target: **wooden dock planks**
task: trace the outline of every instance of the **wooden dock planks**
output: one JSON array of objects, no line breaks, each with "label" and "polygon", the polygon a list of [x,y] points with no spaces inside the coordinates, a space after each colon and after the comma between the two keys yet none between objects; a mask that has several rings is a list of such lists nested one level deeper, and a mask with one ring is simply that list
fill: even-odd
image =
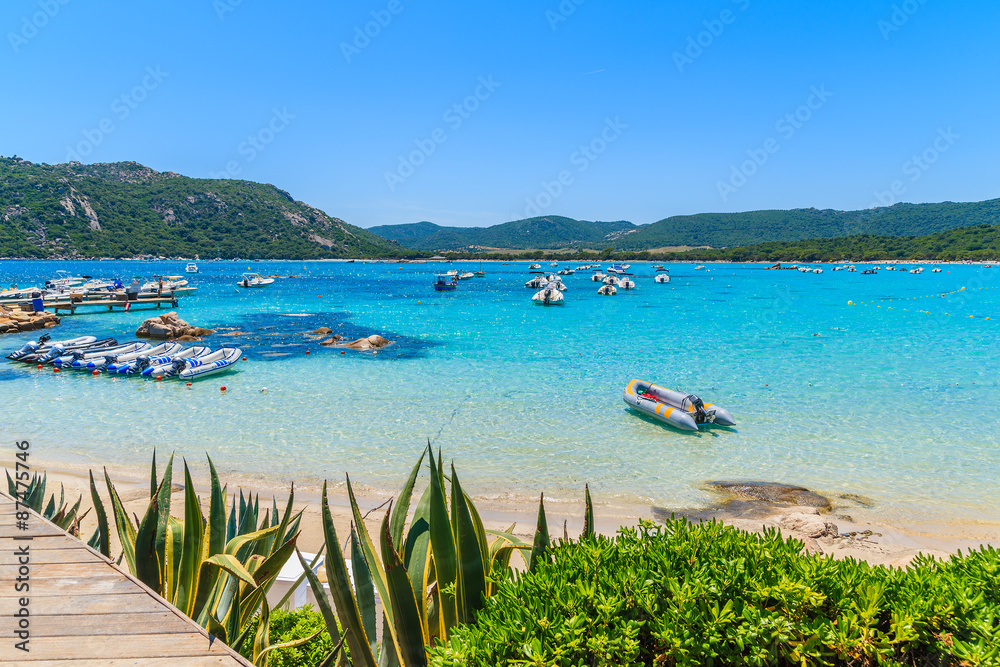
[{"label": "wooden dock planks", "polygon": [[[15,500],[0,492],[0,667],[119,667],[139,665],[153,667],[248,667],[250,663],[213,637],[125,571],[117,567],[79,540],[62,531],[32,512],[25,531],[16,526]],[[30,601],[30,640],[28,653],[15,648],[16,613],[21,607],[20,598],[27,595]],[[20,567],[17,549],[28,544],[30,589],[27,593],[14,590]]]}]

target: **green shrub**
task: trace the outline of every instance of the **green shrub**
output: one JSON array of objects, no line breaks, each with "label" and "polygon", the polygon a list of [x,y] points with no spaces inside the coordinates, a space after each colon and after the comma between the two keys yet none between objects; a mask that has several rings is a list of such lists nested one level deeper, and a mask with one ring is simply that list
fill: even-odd
[{"label": "green shrub", "polygon": [[517,665],[832,665],[933,664],[1000,665],[1000,553],[988,547],[945,562],[920,557],[907,571],[801,553],[802,543],[773,531],[757,536],[712,522],[698,525],[673,519],[660,527],[644,521],[638,529],[623,529],[615,539],[597,536],[559,544],[551,550],[552,561],[540,563],[535,571],[506,577],[477,617],[477,624],[455,628],[446,644],[429,649],[431,664],[439,667]]},{"label": "green shrub", "polygon": [[[315,639],[299,647],[280,649],[276,649],[268,654],[268,667],[311,667],[320,664],[333,649],[334,644],[325,628],[325,623],[321,614],[313,609],[310,604],[293,611],[278,609],[270,611],[270,643],[278,644],[308,637],[319,630],[323,630]],[[253,655],[254,636],[247,636],[241,648],[241,653],[249,658]],[[258,623],[255,617],[253,624]]]}]

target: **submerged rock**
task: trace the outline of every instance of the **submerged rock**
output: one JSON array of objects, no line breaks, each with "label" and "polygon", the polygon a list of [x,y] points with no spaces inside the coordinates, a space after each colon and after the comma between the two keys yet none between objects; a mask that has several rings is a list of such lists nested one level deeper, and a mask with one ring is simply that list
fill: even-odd
[{"label": "submerged rock", "polygon": [[718,481],[710,482],[709,486],[743,498],[753,499],[761,502],[813,507],[823,510],[829,510],[831,505],[828,499],[803,487],[778,483],[766,482],[739,482]]},{"label": "submerged rock", "polygon": [[319,345],[329,346],[333,345],[345,339],[344,337],[339,335],[334,335],[327,339],[320,341]]},{"label": "submerged rock", "polygon": [[352,349],[365,350],[376,349],[380,349],[390,344],[390,341],[379,335],[374,334],[365,338],[358,339],[346,344],[345,347]]},{"label": "submerged rock", "polygon": [[332,329],[325,327],[320,327],[308,333],[318,335],[327,335],[332,333]]}]

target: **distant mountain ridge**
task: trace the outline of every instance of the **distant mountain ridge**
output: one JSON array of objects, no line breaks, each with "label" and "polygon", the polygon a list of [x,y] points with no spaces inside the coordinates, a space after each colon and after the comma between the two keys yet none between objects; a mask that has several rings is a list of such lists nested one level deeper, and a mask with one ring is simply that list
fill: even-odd
[{"label": "distant mountain ridge", "polygon": [[577,220],[561,216],[540,216],[487,227],[446,227],[427,222],[371,227],[368,231],[416,250],[425,252],[448,251],[465,251],[488,248],[497,248],[522,250],[535,249],[578,249],[599,246],[611,235],[635,229],[635,225],[627,221],[601,222]]},{"label": "distant mountain ridge", "polygon": [[188,178],[172,172],[159,172],[134,162],[83,164],[75,162],[57,165],[37,164],[18,158],[0,158],[0,256],[35,257],[84,257],[152,255],[202,257],[285,259],[397,256],[410,252],[403,247],[292,198],[290,194],[274,186],[247,181]]},{"label": "distant mountain ridge", "polygon": [[559,216],[545,216],[500,224],[485,228],[442,227],[429,222],[373,227],[368,231],[420,251],[468,251],[479,248],[530,249],[581,249],[602,250],[610,246],[617,251],[640,251],[671,247],[739,247],[772,242],[788,242],[869,234],[884,236],[922,236],[958,228],[1000,223],[1000,198],[980,202],[915,204],[900,203],[892,206],[855,211],[820,209],[765,210],[734,213],[712,213],[672,216],[647,225],[638,225],[623,221],[611,223],[581,221]]}]

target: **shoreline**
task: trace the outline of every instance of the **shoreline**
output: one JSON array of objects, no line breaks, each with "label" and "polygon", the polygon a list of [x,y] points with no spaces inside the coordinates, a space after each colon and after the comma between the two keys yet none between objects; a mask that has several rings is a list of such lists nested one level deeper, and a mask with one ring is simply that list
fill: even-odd
[{"label": "shoreline", "polygon": [[[748,504],[742,499],[701,508],[663,508],[647,504],[610,501],[593,496],[596,531],[611,537],[621,528],[633,528],[646,519],[659,524],[672,515],[694,521],[715,520],[748,532],[776,529],[803,542],[805,552],[866,561],[873,565],[905,567],[919,554],[941,558],[986,546],[1000,547],[1000,527],[944,524],[937,527],[953,526],[949,533],[931,533],[850,519],[810,507],[781,504]],[[469,488],[470,495],[488,529],[505,530],[515,523],[514,534],[528,543],[532,541],[539,499],[512,493],[482,495]],[[51,496],[60,484],[64,485],[69,506],[82,494],[81,515],[92,507],[87,466],[34,459],[31,470],[47,475],[46,496]],[[583,488],[577,498],[545,497],[545,510],[551,538],[576,537],[582,532],[584,511]],[[321,488],[295,486],[295,510],[303,510],[299,548],[313,553],[322,545]],[[142,516],[149,496],[149,473],[109,466],[108,472],[128,512]],[[374,534],[396,492],[357,483],[357,478],[352,483],[370,533]],[[242,491],[261,495],[262,512],[271,507],[270,496],[277,498],[280,512],[290,489],[265,477],[257,477],[252,485],[236,484],[231,475],[221,472],[220,482],[227,486],[228,502]],[[339,538],[344,539],[352,521],[345,481],[329,480],[328,498]],[[182,461],[175,459],[171,500],[175,517],[183,506]],[[195,461],[191,479],[203,504],[208,489],[207,462]],[[80,535],[85,541],[97,525],[92,513],[85,516]],[[98,493],[109,512],[107,490],[99,470],[94,470]],[[426,483],[426,473],[418,477],[411,503],[411,512]],[[157,461],[158,475],[162,475],[167,458],[162,456]],[[112,525],[112,542],[118,542]]]}]

